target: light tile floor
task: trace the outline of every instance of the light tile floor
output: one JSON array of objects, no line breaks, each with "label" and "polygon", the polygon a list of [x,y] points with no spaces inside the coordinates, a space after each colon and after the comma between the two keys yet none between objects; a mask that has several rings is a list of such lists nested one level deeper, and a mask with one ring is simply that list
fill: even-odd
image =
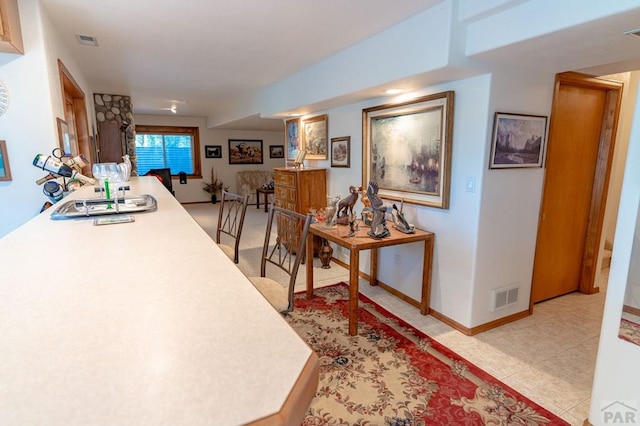
[{"label": "light tile floor", "polygon": [[[371,287],[364,279],[359,283],[360,291],[393,313],[540,405],[574,425],[579,426],[587,419],[608,275],[608,269],[601,274],[599,294],[589,295],[575,293],[536,304],[533,315],[474,336],[467,336],[430,316],[420,316],[418,309],[377,287]],[[255,260],[259,255],[267,214],[253,206],[249,206],[242,238],[239,268],[249,276],[257,274],[259,266]],[[184,206],[209,235],[214,236],[217,217],[217,205],[205,204],[190,204]],[[330,269],[321,269],[319,259],[314,259],[316,286],[326,285],[348,280],[348,271],[335,263]],[[297,288],[304,289],[304,272],[299,275]]]}]

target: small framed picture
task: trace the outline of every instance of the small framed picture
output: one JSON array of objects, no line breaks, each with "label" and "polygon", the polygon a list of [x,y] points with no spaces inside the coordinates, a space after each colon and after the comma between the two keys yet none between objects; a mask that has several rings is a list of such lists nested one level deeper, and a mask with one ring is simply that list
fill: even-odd
[{"label": "small framed picture", "polygon": [[518,168],[538,168],[542,167],[543,156],[546,138],[546,132],[547,116],[514,114],[497,112],[495,114],[491,153],[489,169]]},{"label": "small framed picture", "polygon": [[345,137],[331,138],[331,167],[341,167],[350,168],[350,135]]},{"label": "small framed picture", "polygon": [[209,145],[205,146],[205,158],[222,158],[222,146],[220,145]]},{"label": "small framed picture", "polygon": [[7,152],[6,141],[0,139],[0,181],[12,181],[11,174],[9,163],[9,160]]},{"label": "small framed picture", "polygon": [[269,146],[270,158],[284,158],[284,145],[271,145]]}]

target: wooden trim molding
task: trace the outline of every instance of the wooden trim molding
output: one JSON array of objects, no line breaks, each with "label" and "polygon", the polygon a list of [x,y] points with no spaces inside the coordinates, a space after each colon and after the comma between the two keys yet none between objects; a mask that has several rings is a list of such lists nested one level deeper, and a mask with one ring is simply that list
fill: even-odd
[{"label": "wooden trim molding", "polygon": [[640,308],[635,307],[628,305],[624,304],[626,305],[623,305],[623,312],[638,316],[640,316]]},{"label": "wooden trim molding", "polygon": [[[455,329],[468,336],[472,336],[489,330],[518,320],[526,317],[532,315],[532,310],[527,310],[512,314],[484,324],[469,328],[430,308],[428,314]],[[420,302],[412,298],[392,287],[378,280],[377,286],[415,307],[420,309]],[[332,257],[332,261],[345,268],[348,269],[348,265],[336,258]],[[361,271],[358,276],[370,281],[371,277],[367,274]]]}]

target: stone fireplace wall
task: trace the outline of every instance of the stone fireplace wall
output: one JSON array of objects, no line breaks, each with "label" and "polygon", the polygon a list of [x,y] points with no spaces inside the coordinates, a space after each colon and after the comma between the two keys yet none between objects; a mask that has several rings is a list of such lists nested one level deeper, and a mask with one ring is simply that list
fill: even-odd
[{"label": "stone fireplace wall", "polygon": [[132,175],[137,176],[137,160],[135,146],[135,126],[132,111],[132,104],[130,96],[107,94],[102,94],[94,93],[94,99],[96,120],[98,123],[103,122],[116,122],[119,128],[124,134],[122,141],[122,152],[129,155],[132,165]]}]

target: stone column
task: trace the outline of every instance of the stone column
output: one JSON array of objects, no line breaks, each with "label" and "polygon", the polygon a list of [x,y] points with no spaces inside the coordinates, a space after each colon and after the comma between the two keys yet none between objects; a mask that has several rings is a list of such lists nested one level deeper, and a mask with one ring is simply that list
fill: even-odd
[{"label": "stone column", "polygon": [[116,122],[124,136],[123,152],[129,155],[132,165],[132,175],[137,177],[137,159],[135,147],[135,141],[136,137],[134,119],[133,119],[131,98],[129,96],[94,93],[95,112],[97,122]]}]

